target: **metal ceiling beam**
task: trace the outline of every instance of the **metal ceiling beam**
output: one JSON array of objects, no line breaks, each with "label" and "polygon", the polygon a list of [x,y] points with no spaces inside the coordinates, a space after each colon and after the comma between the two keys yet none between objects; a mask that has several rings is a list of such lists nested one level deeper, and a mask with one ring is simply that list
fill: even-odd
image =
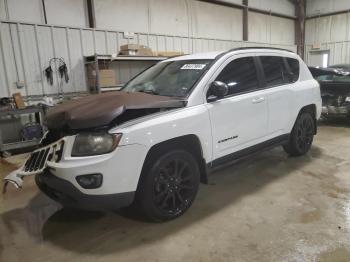
[{"label": "metal ceiling beam", "polygon": [[346,14],[350,12],[350,9],[345,10],[338,11],[323,13],[324,14],[320,13],[315,15],[311,15],[306,17],[306,20],[322,17],[332,16],[342,14]]},{"label": "metal ceiling beam", "polygon": [[[295,20],[298,18],[296,16],[292,16],[280,13],[267,10],[264,10],[253,7],[248,7],[249,11],[250,11],[267,15],[269,15],[277,17]],[[197,0],[197,1],[215,4],[218,5],[230,7],[234,8],[243,9],[247,7],[242,4],[229,3],[221,0]]]}]

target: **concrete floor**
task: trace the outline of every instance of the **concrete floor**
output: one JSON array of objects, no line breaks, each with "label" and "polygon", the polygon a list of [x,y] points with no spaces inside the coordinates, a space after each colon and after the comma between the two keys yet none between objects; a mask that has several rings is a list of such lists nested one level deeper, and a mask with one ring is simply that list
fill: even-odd
[{"label": "concrete floor", "polygon": [[[193,206],[183,217],[171,222],[160,224],[147,223],[116,213],[98,213],[67,210],[50,200],[38,191],[32,178],[27,179],[24,187],[20,192],[11,187],[7,194],[0,196],[0,261],[131,261],[350,261],[350,126],[333,124],[329,126],[321,125],[313,147],[308,156],[297,158],[288,158],[279,147],[259,155],[251,159],[213,174],[210,185],[202,185],[198,196]],[[4,176],[23,160],[23,156],[8,159],[12,164],[4,163],[0,164],[0,177]]]}]

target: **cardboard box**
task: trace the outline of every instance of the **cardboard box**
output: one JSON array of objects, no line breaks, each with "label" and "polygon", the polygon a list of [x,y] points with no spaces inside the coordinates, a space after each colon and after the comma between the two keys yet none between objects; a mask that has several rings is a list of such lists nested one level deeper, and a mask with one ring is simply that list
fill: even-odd
[{"label": "cardboard box", "polygon": [[120,48],[121,51],[132,50],[139,50],[141,46],[136,44],[124,44],[126,45],[121,45]]},{"label": "cardboard box", "polygon": [[136,56],[137,54],[137,50],[122,50],[119,52],[119,55]]},{"label": "cardboard box", "polygon": [[104,70],[99,70],[99,81],[100,87],[107,87],[114,86],[118,83],[116,83],[116,78],[114,70],[106,69],[102,69]]},{"label": "cardboard box", "polygon": [[152,51],[149,47],[144,46],[140,46],[142,47],[137,51],[138,55],[143,56],[152,56],[154,55]]},{"label": "cardboard box", "polygon": [[[100,69],[99,72],[99,86],[102,87],[107,87],[116,86],[117,84],[115,71],[114,70],[106,69]],[[88,82],[88,86],[91,87],[95,87],[96,83],[96,71],[93,69],[91,69],[87,71]]]},{"label": "cardboard box", "polygon": [[153,56],[153,54],[152,50],[148,47],[143,45],[131,44],[128,44],[120,46],[120,50],[122,50],[118,53],[121,55],[127,55],[144,56]]}]

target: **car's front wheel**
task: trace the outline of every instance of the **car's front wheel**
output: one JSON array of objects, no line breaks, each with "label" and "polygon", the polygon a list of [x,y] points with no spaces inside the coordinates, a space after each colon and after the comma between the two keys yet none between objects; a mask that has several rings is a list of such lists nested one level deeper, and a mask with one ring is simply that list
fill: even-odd
[{"label": "car's front wheel", "polygon": [[174,150],[163,154],[159,154],[149,159],[145,166],[138,189],[136,201],[142,212],[150,219],[154,221],[164,221],[173,219],[181,215],[190,207],[194,200],[197,193],[200,181],[200,173],[197,161],[192,154],[184,150]]},{"label": "car's front wheel", "polygon": [[302,112],[297,119],[293,128],[288,144],[283,146],[284,150],[291,156],[299,156],[303,155],[307,153],[311,147],[313,139],[315,132],[315,122],[313,116],[310,112]]}]

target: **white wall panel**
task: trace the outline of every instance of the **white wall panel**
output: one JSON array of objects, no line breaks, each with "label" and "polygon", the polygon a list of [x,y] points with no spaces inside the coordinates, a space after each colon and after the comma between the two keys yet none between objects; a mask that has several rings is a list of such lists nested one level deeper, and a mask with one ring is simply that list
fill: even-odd
[{"label": "white wall panel", "polygon": [[294,39],[295,29],[293,20],[281,18],[263,14],[253,12],[249,12],[248,17],[249,15],[248,36],[249,41],[270,43],[281,44],[294,44]]},{"label": "white wall panel", "polygon": [[60,1],[54,0],[45,0],[45,3],[47,19],[48,24],[67,25],[81,27],[87,27],[88,25],[86,11],[85,0],[58,0]]},{"label": "white wall panel", "polygon": [[307,0],[307,6],[306,4],[307,9],[306,12],[307,16],[320,14],[325,13],[340,11],[350,9],[350,1],[348,0]]},{"label": "white wall panel", "polygon": [[107,43],[108,47],[107,54],[117,54],[118,52],[118,46],[117,37],[117,33],[113,32],[107,32]]},{"label": "white wall panel", "polygon": [[44,22],[42,9],[42,4],[41,0],[9,0],[7,1],[8,5],[9,17],[10,20],[21,21],[26,21],[36,23],[42,23]]},{"label": "white wall panel", "polygon": [[305,50],[307,57],[306,61],[309,62],[308,54],[312,50],[312,46],[316,45],[321,47],[320,50],[329,50],[330,55],[329,60],[330,65],[342,63],[350,63],[350,54],[349,50],[350,44],[350,14],[346,13],[347,14],[342,14],[331,16],[322,17],[310,19],[306,21],[306,30],[305,34],[306,38],[305,41],[306,45]]},{"label": "white wall panel", "polygon": [[192,1],[190,11],[191,9],[192,21],[192,35],[196,37],[212,38],[230,40],[242,40],[242,10],[213,4],[209,4],[204,2]]},{"label": "white wall panel", "polygon": [[270,11],[287,15],[294,16],[295,16],[295,8],[293,3],[289,0],[249,0],[248,3],[249,6],[264,10]]},{"label": "white wall panel", "polygon": [[[23,48],[23,52],[24,66],[26,73],[26,78],[27,82],[26,84],[28,91],[28,95],[39,95],[43,94],[43,85],[42,70],[45,70],[41,66],[39,62],[38,55],[38,50],[36,42],[35,31],[35,27],[31,25],[21,25],[20,32],[22,36],[23,42],[22,44]],[[20,79],[23,80],[25,79]]]},{"label": "white wall panel", "polygon": [[129,1],[121,0],[95,0],[95,12],[96,22],[97,28],[103,28],[105,29],[120,30],[138,32],[148,32],[149,28],[148,9],[148,0]]},{"label": "white wall panel", "polygon": [[82,34],[82,30],[76,29],[70,29],[69,31],[68,38],[70,54],[70,59],[71,63],[69,73],[69,74],[73,89],[69,91],[71,92],[77,91],[80,92],[86,91],[86,85],[85,72],[83,58],[83,48],[82,50],[83,39],[81,38]]},{"label": "white wall panel", "polygon": [[0,19],[4,19],[3,20],[7,19],[6,8],[5,4],[5,0],[0,0]]},{"label": "white wall panel", "polygon": [[290,44],[294,44],[295,42],[295,23],[293,20],[276,17],[272,16],[271,19],[271,43]]},{"label": "white wall panel", "polygon": [[[342,64],[350,64],[350,42],[348,41],[346,42],[340,42],[326,43],[322,43],[321,46],[320,50],[328,50],[330,54],[329,59],[329,65]],[[310,53],[315,49],[312,49],[312,45],[306,45],[305,48],[306,59],[305,60],[307,64],[310,62]]]},{"label": "white wall panel", "polygon": [[7,24],[2,24],[1,29],[2,47],[5,51],[4,52],[4,63],[6,67],[7,75],[8,79],[10,79],[10,80],[7,86],[8,92],[12,94],[12,93],[17,92],[16,87],[17,77],[16,66],[13,49],[11,43],[10,26]]},{"label": "white wall panel", "polygon": [[306,39],[305,40],[306,44],[317,43],[340,41],[344,41],[349,40],[350,26],[350,14],[338,14],[340,15],[329,16],[311,19],[306,21],[306,30],[305,35]]},{"label": "white wall panel", "polygon": [[82,30],[82,36],[83,42],[82,40],[83,50],[83,55],[85,56],[90,55],[95,53],[95,40],[93,34],[94,34],[92,30]]},{"label": "white wall panel", "polygon": [[186,1],[182,0],[150,0],[149,4],[150,12],[150,25],[149,32],[152,33],[165,34],[178,35],[189,35],[189,22],[187,12],[187,5]]},{"label": "white wall panel", "polygon": [[[38,42],[40,57],[40,61],[39,61],[42,66],[42,70],[43,70],[49,66],[49,60],[53,57],[55,57],[52,46],[53,43],[51,37],[51,29],[50,27],[42,26],[38,26],[37,29],[38,38]],[[58,93],[58,88],[57,84],[56,73],[53,78],[54,82],[52,86],[51,86],[45,78],[44,85],[44,94],[53,94]]]},{"label": "white wall panel", "polygon": [[[53,32],[52,31],[53,37],[53,43],[54,53],[55,57],[59,58],[63,58],[67,66],[68,70],[70,70],[69,54],[70,50],[68,52],[67,39],[67,33],[65,28],[52,28]],[[72,81],[67,83],[62,79],[58,78],[58,74],[59,73],[55,72],[55,77],[54,77],[56,85],[60,85],[62,87],[58,90],[63,90],[64,93],[71,92],[72,89],[74,92],[74,87],[72,83]],[[58,65],[58,62],[54,64]]]}]

